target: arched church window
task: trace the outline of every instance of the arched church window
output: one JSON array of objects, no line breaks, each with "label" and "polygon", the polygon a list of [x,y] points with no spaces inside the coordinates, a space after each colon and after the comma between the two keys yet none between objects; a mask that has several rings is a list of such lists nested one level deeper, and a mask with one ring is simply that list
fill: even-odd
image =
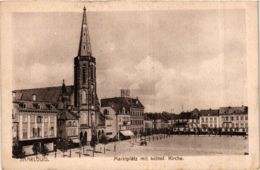
[{"label": "arched church window", "polygon": [[83,84],[87,83],[86,82],[86,67],[84,65],[82,69],[82,74]]},{"label": "arched church window", "polygon": [[91,64],[91,78],[93,81],[94,77],[94,66],[95,65]]},{"label": "arched church window", "polygon": [[83,89],[81,96],[82,94],[81,98],[82,100],[82,104],[86,104],[87,100],[86,97],[87,99],[86,95],[86,91],[84,90]]},{"label": "arched church window", "polygon": [[104,113],[105,115],[109,115],[109,111],[106,109],[105,108]]}]

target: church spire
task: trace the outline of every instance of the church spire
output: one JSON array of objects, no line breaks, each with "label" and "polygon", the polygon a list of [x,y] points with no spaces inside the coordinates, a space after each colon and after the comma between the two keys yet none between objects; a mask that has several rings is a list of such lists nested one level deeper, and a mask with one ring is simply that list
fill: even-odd
[{"label": "church spire", "polygon": [[86,13],[86,7],[84,6],[83,10],[83,14],[81,30],[80,42],[79,47],[78,56],[90,56],[92,55],[90,41],[88,29]]}]

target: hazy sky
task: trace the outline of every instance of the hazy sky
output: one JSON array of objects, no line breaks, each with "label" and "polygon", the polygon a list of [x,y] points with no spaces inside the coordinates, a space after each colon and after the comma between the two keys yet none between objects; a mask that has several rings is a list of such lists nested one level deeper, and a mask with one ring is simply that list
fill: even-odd
[{"label": "hazy sky", "polygon": [[[120,88],[129,88],[133,97],[138,96],[145,106],[145,111],[160,111],[164,110],[178,112],[182,109],[189,110],[196,107],[200,109],[215,108],[222,106],[247,105],[246,43],[245,16],[244,10],[172,10],[174,11],[118,12],[87,12],[92,52],[97,61],[97,86],[99,99],[106,97],[120,96]],[[73,58],[77,55],[82,15],[82,10],[77,13],[15,13],[13,17],[13,29],[14,79],[14,88],[17,89],[56,86],[61,85],[63,78],[68,86],[73,84]]]}]

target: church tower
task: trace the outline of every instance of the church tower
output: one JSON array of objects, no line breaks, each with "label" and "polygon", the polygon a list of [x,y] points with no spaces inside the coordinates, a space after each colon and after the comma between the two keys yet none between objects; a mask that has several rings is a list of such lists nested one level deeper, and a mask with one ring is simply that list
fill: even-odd
[{"label": "church tower", "polygon": [[85,6],[83,10],[83,15],[81,29],[80,40],[78,54],[74,59],[74,105],[78,112],[79,116],[80,134],[80,139],[85,138],[88,142],[96,123],[97,104],[96,83],[96,59],[92,55],[89,33],[88,29],[86,11]]}]

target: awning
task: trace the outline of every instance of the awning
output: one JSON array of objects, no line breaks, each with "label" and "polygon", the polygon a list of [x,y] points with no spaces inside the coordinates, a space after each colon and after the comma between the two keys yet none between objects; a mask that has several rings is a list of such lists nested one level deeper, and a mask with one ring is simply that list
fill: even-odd
[{"label": "awning", "polygon": [[134,136],[133,132],[130,130],[123,130],[125,131],[120,131],[121,134],[125,136]]},{"label": "awning", "polygon": [[80,143],[80,140],[78,139],[72,139],[72,142],[75,143]]}]

